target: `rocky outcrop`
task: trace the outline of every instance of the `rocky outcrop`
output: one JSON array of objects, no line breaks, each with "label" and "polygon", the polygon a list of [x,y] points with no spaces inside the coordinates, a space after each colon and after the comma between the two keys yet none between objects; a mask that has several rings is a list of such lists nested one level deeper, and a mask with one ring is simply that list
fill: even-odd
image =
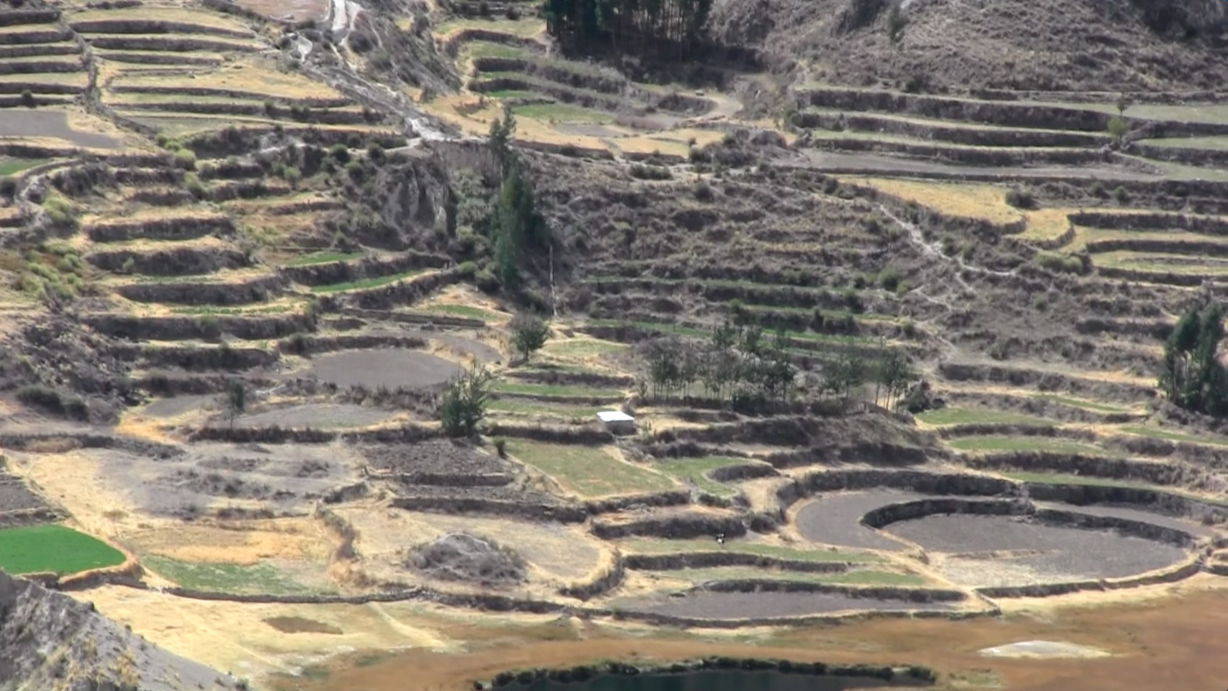
[{"label": "rocky outcrop", "polygon": [[98,613],[94,607],[26,580],[17,579],[0,572],[0,691],[23,689],[63,689],[69,691],[99,691],[127,689],[170,691],[201,689],[216,691],[245,688],[238,680],[218,673],[202,665],[171,654],[153,645]]}]

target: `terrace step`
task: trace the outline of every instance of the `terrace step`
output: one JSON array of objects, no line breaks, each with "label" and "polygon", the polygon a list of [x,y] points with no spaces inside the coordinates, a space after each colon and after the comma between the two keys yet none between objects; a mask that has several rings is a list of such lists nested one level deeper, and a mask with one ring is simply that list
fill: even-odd
[{"label": "terrace step", "polygon": [[803,127],[893,134],[922,139],[929,139],[974,146],[1001,147],[1098,147],[1109,144],[1109,136],[1102,134],[1028,128],[975,125],[953,121],[872,113],[847,113],[839,111],[810,109],[797,114],[796,125]]},{"label": "terrace step", "polygon": [[176,216],[164,214],[147,218],[142,217],[99,220],[85,224],[83,230],[93,242],[118,242],[139,239],[166,240],[185,240],[198,238],[207,235],[232,235],[235,230],[233,223],[228,216],[221,214]]},{"label": "terrace step", "polygon": [[211,345],[171,344],[125,344],[116,348],[117,355],[125,360],[136,361],[144,368],[174,368],[191,371],[212,370],[235,371],[271,366],[280,360],[280,353],[275,350],[251,347],[238,347]]},{"label": "terrace step", "polygon": [[0,31],[0,45],[21,45],[51,43],[69,41],[72,37],[72,33],[66,28],[54,25],[31,24],[28,30],[24,25],[8,30]]},{"label": "terrace step", "polygon": [[37,57],[35,58],[12,58],[0,63],[0,74],[26,74],[72,72],[85,70],[85,66],[79,59],[71,60],[59,60]]},{"label": "terrace step", "polygon": [[91,34],[83,37],[93,47],[121,50],[139,50],[177,52],[204,51],[233,52],[249,52],[261,50],[262,46],[256,43],[233,40],[201,38],[193,35],[177,34],[157,34],[151,35],[129,34]]},{"label": "terrace step", "polygon": [[[0,94],[20,94],[26,91],[36,94],[67,94],[76,95],[84,92],[87,86],[84,71],[75,73],[53,73],[9,75],[7,79],[0,80]],[[58,80],[66,74],[79,74],[82,78],[80,84]],[[40,76],[47,76],[47,80],[39,80]]]},{"label": "terrace step", "polygon": [[99,269],[121,273],[125,271],[148,276],[169,276],[206,274],[225,269],[234,269],[249,266],[250,260],[246,253],[232,247],[215,242],[200,242],[209,238],[183,242],[176,241],[160,242],[155,245],[132,247],[108,250],[95,250],[84,258]]},{"label": "terrace step", "polygon": [[95,57],[114,62],[136,64],[175,65],[199,67],[210,67],[219,65],[223,62],[220,57],[213,56],[206,54],[192,54],[190,52],[170,53],[160,51],[114,50],[106,50],[98,49],[94,51]]},{"label": "terrace step", "polygon": [[311,324],[309,317],[300,314],[244,316],[232,315],[210,315],[208,319],[190,316],[138,316],[114,313],[96,313],[82,317],[83,322],[95,330],[114,337],[137,341],[157,340],[162,341],[211,340],[226,334],[245,340],[262,340],[279,338],[310,330]]},{"label": "terrace step", "polygon": [[[204,87],[184,85],[167,86],[139,84],[124,84],[119,79],[109,85],[108,90],[113,93],[129,93],[162,94],[177,96],[203,96],[261,101],[269,97],[268,93],[240,89],[216,87]],[[278,95],[278,100],[298,105],[322,108],[328,108],[352,105],[353,101],[344,97],[288,97],[284,95]]]},{"label": "terrace step", "polygon": [[0,16],[0,25],[5,27],[32,24],[40,24],[57,21],[60,17],[60,12],[56,9],[10,9],[5,10]]},{"label": "terrace step", "polygon": [[285,280],[277,274],[253,274],[245,272],[233,278],[224,271],[209,275],[208,280],[142,281],[115,285],[116,292],[128,299],[136,302],[193,305],[241,305],[267,301],[285,284]]},{"label": "terrace step", "polygon": [[203,34],[215,36],[248,39],[255,38],[254,34],[249,31],[213,26],[207,24],[159,19],[124,18],[102,19],[89,19],[83,20],[70,18],[67,22],[76,32],[98,34]]},{"label": "terrace step", "polygon": [[29,57],[39,57],[59,55],[77,55],[81,53],[80,47],[76,43],[66,42],[65,43],[0,46],[0,59],[7,59]]},{"label": "terrace step", "polygon": [[901,155],[968,165],[989,166],[1034,165],[1082,165],[1101,162],[1104,156],[1096,150],[1075,148],[1036,147],[1020,148],[970,146],[955,144],[932,144],[921,141],[894,141],[871,135],[860,137],[849,137],[837,135],[821,136],[810,138],[810,145],[816,149],[843,152],[871,152]]},{"label": "terrace step", "polygon": [[213,103],[209,102],[194,102],[187,97],[181,96],[174,103],[109,101],[109,105],[129,111],[146,111],[216,115],[236,115],[288,119],[302,122],[332,124],[360,124],[370,122],[367,112],[361,109],[344,110],[338,109],[318,109],[306,108],[296,109],[276,108],[271,111],[263,103],[234,101]]},{"label": "terrace step", "polygon": [[1070,221],[1077,226],[1114,230],[1165,230],[1178,229],[1186,231],[1216,235],[1228,235],[1228,217],[1173,212],[1101,210],[1079,211],[1069,214]]}]

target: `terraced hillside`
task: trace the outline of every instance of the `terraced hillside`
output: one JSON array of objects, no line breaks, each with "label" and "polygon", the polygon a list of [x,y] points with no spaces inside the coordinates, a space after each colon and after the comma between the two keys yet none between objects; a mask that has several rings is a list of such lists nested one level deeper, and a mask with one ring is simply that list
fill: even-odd
[{"label": "terraced hillside", "polygon": [[[1088,76],[1046,82],[1044,59],[1009,84],[987,63],[991,83],[854,85],[806,52],[794,71],[756,72],[742,64],[683,65],[704,83],[655,79],[650,65],[561,54],[531,3],[469,3],[418,9],[394,3],[28,3],[0,15],[0,175],[0,568],[66,591],[149,640],[262,688],[392,688],[411,665],[425,686],[468,688],[535,663],[515,650],[559,644],[542,665],[637,656],[639,640],[660,660],[757,655],[924,678],[932,666],[941,685],[1061,683],[1043,663],[983,661],[974,650],[1012,642],[930,633],[985,617],[1012,628],[1043,606],[1049,631],[1110,649],[1113,672],[1068,661],[1090,683],[1154,679],[1166,659],[1099,630],[1062,629],[1088,599],[1115,611],[1140,592],[1155,600],[1223,589],[1228,435],[1220,420],[1176,408],[1157,387],[1167,337],[1189,308],[1222,300],[1228,209],[1228,104],[1193,71],[1178,84],[1149,62],[1128,73],[1114,50],[1098,73],[1125,94],[1084,90]],[[476,434],[449,438],[439,419],[453,381],[483,368],[491,376]],[[913,64],[943,3],[909,3],[910,23],[887,68]],[[867,650],[816,624],[871,619],[892,630]],[[522,353],[517,340],[527,312],[549,317],[543,343]],[[612,434],[595,416],[616,409],[635,416],[634,433]],[[1191,688],[1219,672],[1209,657],[1181,668]],[[1144,53],[1194,59],[1200,52],[1146,42]],[[835,42],[870,41],[856,26]],[[713,634],[748,626],[754,636]]]}]

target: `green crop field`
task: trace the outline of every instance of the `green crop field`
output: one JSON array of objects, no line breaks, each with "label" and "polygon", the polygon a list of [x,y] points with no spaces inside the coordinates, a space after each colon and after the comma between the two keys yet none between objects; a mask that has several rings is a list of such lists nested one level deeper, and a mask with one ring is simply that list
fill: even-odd
[{"label": "green crop field", "polygon": [[598,448],[576,445],[569,445],[516,440],[508,442],[508,449],[515,457],[555,478],[564,488],[582,496],[593,497],[652,492],[673,489],[676,485],[668,477],[639,466],[622,461]]},{"label": "green crop field", "polygon": [[916,415],[917,419],[930,425],[943,426],[965,424],[1011,424],[1052,425],[1053,421],[1022,413],[985,409],[974,409],[953,407],[929,411]]},{"label": "green crop field", "polygon": [[0,156],[0,176],[9,176],[47,162],[47,159],[37,159],[15,158]]},{"label": "green crop field", "polygon": [[374,288],[387,285],[425,273],[426,269],[416,269],[386,276],[375,277],[342,283],[313,286],[311,290],[315,293],[330,293]]},{"label": "green crop field", "polygon": [[569,406],[565,404],[552,404],[529,399],[501,398],[490,402],[487,409],[492,412],[545,417],[588,422],[594,419],[597,412],[603,408],[584,406]]},{"label": "green crop field", "polygon": [[1156,427],[1137,425],[1122,427],[1121,431],[1140,436],[1177,442],[1186,442],[1222,446],[1228,446],[1228,438],[1211,435],[1197,435]]},{"label": "green crop field", "polygon": [[714,469],[734,465],[752,462],[751,459],[709,456],[711,457],[666,459],[658,461],[656,465],[660,470],[690,483],[704,491],[717,496],[727,497],[736,494],[736,490],[728,485],[718,482],[707,477],[706,473]]},{"label": "green crop field", "polygon": [[620,399],[625,396],[625,392],[614,389],[606,389],[576,386],[522,383],[518,382],[500,381],[494,385],[493,390],[498,393],[514,395],[551,396],[564,397],[581,397],[597,399]]},{"label": "green crop field", "polygon": [[284,595],[309,594],[319,592],[296,582],[283,572],[268,564],[263,563],[248,565],[186,562],[156,555],[150,555],[142,559],[142,563],[151,570],[185,588],[213,592]]},{"label": "green crop field", "polygon": [[352,252],[322,251],[300,256],[286,263],[286,266],[304,266],[344,261],[361,258],[365,254],[361,252]]},{"label": "green crop field", "polygon": [[1066,439],[1040,436],[1009,436],[987,435],[979,436],[958,437],[948,440],[948,444],[957,450],[973,452],[1012,452],[1016,451],[1027,452],[1044,452],[1091,455],[1105,455],[1105,450],[1096,446]]},{"label": "green crop field", "polygon": [[454,304],[434,304],[425,306],[421,309],[427,312],[472,319],[476,319],[488,322],[496,322],[507,318],[499,313],[473,306]]},{"label": "green crop field", "polygon": [[40,572],[54,572],[58,574],[66,574],[121,564],[126,560],[123,553],[98,539],[60,525],[46,524],[0,530],[0,569],[13,574]]}]

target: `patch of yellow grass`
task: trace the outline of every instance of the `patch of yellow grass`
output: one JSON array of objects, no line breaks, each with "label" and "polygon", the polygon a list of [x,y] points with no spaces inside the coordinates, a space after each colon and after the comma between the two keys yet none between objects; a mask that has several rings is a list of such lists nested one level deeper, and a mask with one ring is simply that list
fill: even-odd
[{"label": "patch of yellow grass", "polygon": [[[88,83],[88,73],[81,71],[76,72],[16,74],[0,75],[0,83],[18,83],[68,85],[77,86],[84,88]],[[35,88],[33,91],[37,93],[39,89]]]},{"label": "patch of yellow grass", "polygon": [[276,94],[279,98],[290,100],[305,98],[343,98],[342,94],[326,84],[316,81],[295,73],[281,71],[272,61],[258,57],[253,57],[233,62],[213,70],[192,75],[177,76],[157,75],[132,75],[116,77],[114,86],[150,86],[223,89],[250,92],[256,94]]},{"label": "patch of yellow grass", "polygon": [[64,17],[68,23],[103,20],[153,20],[171,22],[196,24],[201,26],[239,32],[251,33],[249,29],[239,22],[220,14],[177,7],[160,7],[143,5],[139,7],[105,10],[90,10],[68,14]]},{"label": "patch of yellow grass", "polygon": [[1005,189],[999,186],[980,184],[945,183],[909,180],[856,177],[848,177],[843,180],[851,184],[868,186],[887,194],[920,204],[949,215],[986,221],[994,224],[1003,225],[1019,221],[1023,216],[1020,211],[1005,204]]},{"label": "patch of yellow grass", "polygon": [[1062,208],[1055,208],[1051,209],[1042,209],[1022,212],[1027,221],[1027,229],[1019,235],[1020,239],[1043,242],[1057,240],[1065,233],[1070,226],[1068,215],[1075,210]]}]

